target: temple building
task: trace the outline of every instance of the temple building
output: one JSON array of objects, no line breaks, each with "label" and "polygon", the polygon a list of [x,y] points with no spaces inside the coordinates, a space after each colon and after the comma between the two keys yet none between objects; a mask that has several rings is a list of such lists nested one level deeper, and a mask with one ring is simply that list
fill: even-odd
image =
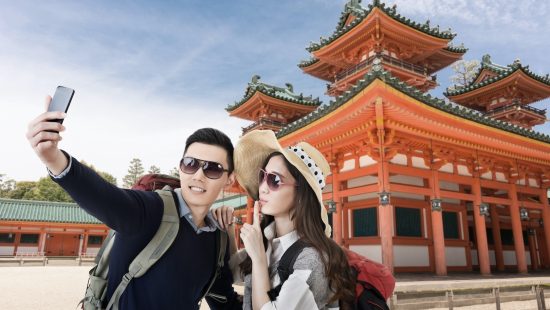
[{"label": "temple building", "polygon": [[[258,76],[253,77],[242,99],[227,108],[229,115],[253,121],[252,125],[243,129],[243,134],[253,129],[274,129],[281,144],[287,146],[306,141],[318,148],[330,162],[332,171],[323,194],[333,227],[333,240],[342,245],[388,266],[395,272],[430,272],[444,276],[450,271],[474,271],[486,275],[496,271],[513,270],[520,273],[550,267],[550,211],[547,191],[550,186],[550,136],[533,131],[531,127],[546,122],[546,111],[533,108],[529,104],[550,97],[550,78],[533,73],[518,61],[508,66],[492,64],[489,56],[485,56],[475,79],[468,85],[448,89],[445,94],[448,99],[435,98],[426,92],[437,86],[437,72],[463,57],[467,49],[452,44],[455,33],[431,26],[429,22],[417,23],[399,14],[395,6],[389,7],[377,0],[364,7],[357,0],[346,3],[334,33],[307,47],[312,56],[298,65],[303,72],[327,82],[327,94],[335,98],[326,105],[297,93],[290,84],[283,88],[260,82]],[[247,207],[238,211],[244,221],[251,221],[252,202],[249,198]]]},{"label": "temple building", "polygon": [[0,256],[19,256],[23,255],[42,256],[95,256],[108,232],[108,227],[92,216],[88,214],[75,203],[46,202],[40,201],[17,200],[0,198]]}]

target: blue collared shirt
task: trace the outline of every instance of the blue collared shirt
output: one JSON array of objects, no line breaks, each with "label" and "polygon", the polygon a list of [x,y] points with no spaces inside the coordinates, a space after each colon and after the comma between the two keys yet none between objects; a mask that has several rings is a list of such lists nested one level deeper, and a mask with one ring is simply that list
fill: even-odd
[{"label": "blue collared shirt", "polygon": [[185,218],[198,235],[202,232],[214,232],[215,230],[220,228],[217,221],[213,217],[212,213],[208,212],[204,220],[206,225],[200,228],[199,229],[193,220],[193,216],[188,206],[182,196],[180,187],[174,190],[178,198],[179,206],[180,216]]}]

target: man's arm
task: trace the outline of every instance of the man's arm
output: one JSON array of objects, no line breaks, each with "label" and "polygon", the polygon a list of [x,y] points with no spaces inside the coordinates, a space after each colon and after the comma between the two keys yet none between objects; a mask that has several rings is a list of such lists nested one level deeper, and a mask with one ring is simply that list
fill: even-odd
[{"label": "man's arm", "polygon": [[[123,190],[107,182],[96,173],[73,158],[70,168],[68,167],[70,156],[58,148],[58,144],[61,139],[60,132],[66,130],[64,126],[52,120],[65,118],[65,113],[59,112],[44,112],[29,123],[26,137],[38,157],[46,166],[52,175],[58,175],[68,168],[68,172],[60,178],[54,178],[54,181],[61,185],[78,204],[88,212],[118,232],[140,232],[145,221],[153,220],[159,222],[162,215],[162,201],[157,194]],[[51,101],[51,96],[45,99],[46,111]]]}]

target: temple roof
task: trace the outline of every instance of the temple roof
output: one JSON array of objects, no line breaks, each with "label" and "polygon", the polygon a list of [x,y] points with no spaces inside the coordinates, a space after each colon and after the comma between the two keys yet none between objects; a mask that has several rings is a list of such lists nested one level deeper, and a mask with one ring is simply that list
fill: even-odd
[{"label": "temple roof", "polygon": [[[447,89],[444,93],[445,96],[450,97],[466,93],[497,82],[509,76],[518,71],[521,71],[529,77],[535,80],[550,86],[550,79],[549,75],[543,76],[538,75],[529,70],[529,65],[523,66],[519,60],[514,61],[511,65],[504,66],[493,64],[490,59],[490,55],[484,55],[479,69],[471,83],[464,87],[454,89],[454,90]],[[498,76],[490,77],[480,82],[476,82],[484,70],[488,70],[497,75]]]},{"label": "temple roof", "polygon": [[291,123],[284,127],[276,134],[279,139],[317,120],[339,108],[347,102],[354,96],[364,89],[374,81],[378,79],[411,97],[429,106],[453,115],[488,126],[550,144],[550,136],[530,129],[526,129],[516,125],[489,117],[475,110],[439,99],[425,93],[414,87],[409,85],[394,77],[388,72],[379,67],[373,67],[373,69],[366,74],[352,87],[341,96],[336,97],[336,100],[331,100],[328,105],[323,105],[309,114]]},{"label": "temple roof", "polygon": [[314,100],[311,95],[304,98],[303,94],[294,94],[292,84],[286,83],[286,88],[279,87],[260,82],[260,76],[254,75],[249,83],[244,95],[242,99],[227,107],[225,111],[231,112],[240,106],[248,100],[257,92],[259,92],[265,95],[281,100],[306,106],[318,106],[322,103],[317,96]]},{"label": "temple roof", "polygon": [[44,222],[64,223],[87,224],[103,224],[102,222],[87,213],[75,203],[52,202],[40,201],[18,200],[0,198],[0,221],[21,221]]},{"label": "temple roof", "polygon": [[[439,31],[439,26],[435,27],[430,27],[429,20],[422,24],[412,21],[396,12],[396,6],[388,7],[383,3],[378,0],[375,0],[365,8],[360,4],[361,0],[350,0],[345,6],[344,10],[341,14],[341,16],[334,33],[327,38],[322,38],[318,44],[313,42],[305,49],[310,52],[314,52],[331,43],[351,30],[365,19],[373,9],[377,8],[384,12],[388,16],[406,26],[408,26],[431,36],[443,39],[452,39],[457,35],[449,30]],[[350,15],[356,16],[350,23],[346,25],[347,20]]]}]

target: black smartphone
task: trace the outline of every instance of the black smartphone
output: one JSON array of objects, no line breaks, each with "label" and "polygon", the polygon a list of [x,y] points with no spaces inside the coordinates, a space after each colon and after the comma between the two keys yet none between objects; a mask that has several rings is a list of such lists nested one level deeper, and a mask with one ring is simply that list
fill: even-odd
[{"label": "black smartphone", "polygon": [[[53,111],[58,111],[67,112],[75,92],[73,89],[62,86],[58,86],[48,108],[48,112]],[[63,123],[63,119],[54,119],[56,120],[51,120],[56,122]]]}]

